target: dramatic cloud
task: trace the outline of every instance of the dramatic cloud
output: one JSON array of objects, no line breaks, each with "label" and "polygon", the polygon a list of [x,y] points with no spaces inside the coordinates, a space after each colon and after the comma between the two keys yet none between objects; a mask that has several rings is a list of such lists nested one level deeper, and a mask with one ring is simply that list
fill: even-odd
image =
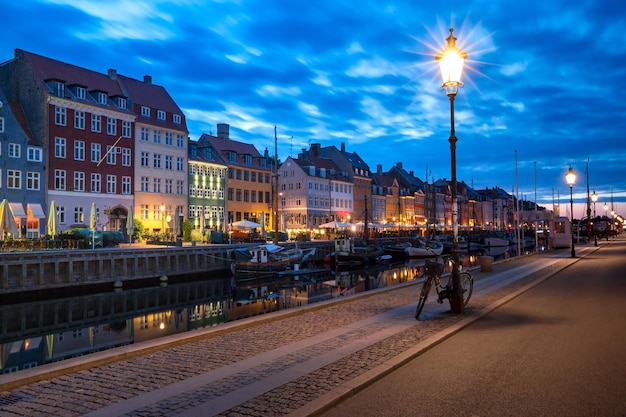
[{"label": "dramatic cloud", "polygon": [[448,5],[401,0],[387,4],[377,1],[322,0],[315,2],[229,0],[116,0],[103,3],[95,0],[28,0],[3,4],[3,40],[0,46],[0,61],[11,60],[15,47],[104,73],[110,68],[138,80],[149,73],[156,84],[163,85],[186,113],[191,140],[205,133],[215,133],[217,123],[230,123],[232,138],[254,144],[258,149],[273,148],[274,125],[278,133],[279,157],[294,156],[312,143],[340,146],[360,154],[374,171],[379,163],[385,171],[398,162],[421,177],[429,169],[436,178],[450,178],[450,101],[439,88],[441,82],[435,59],[453,26],[458,45],[469,53],[464,76],[465,86],[455,99],[458,178],[477,188],[498,186],[534,200],[535,182],[540,203],[550,208],[557,195],[568,202],[569,190],[563,178],[570,164],[579,175],[574,191],[580,217],[587,194],[587,182],[602,204],[612,197],[619,207],[626,201],[626,148],[623,136],[626,110],[622,95],[626,82],[626,3],[591,0],[527,2],[482,0]]}]

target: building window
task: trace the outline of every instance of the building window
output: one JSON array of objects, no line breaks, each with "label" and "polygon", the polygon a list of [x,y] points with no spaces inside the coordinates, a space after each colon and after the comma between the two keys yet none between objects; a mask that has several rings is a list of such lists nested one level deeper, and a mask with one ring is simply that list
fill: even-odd
[{"label": "building window", "polygon": [[156,193],[161,193],[161,179],[159,178],[154,178],[153,181],[153,192]]},{"label": "building window", "polygon": [[154,154],[153,157],[153,168],[161,169],[161,154]]},{"label": "building window", "polygon": [[112,135],[116,135],[116,130],[117,120],[114,118],[107,117],[107,134]]},{"label": "building window", "polygon": [[149,154],[148,152],[142,151],[140,157],[141,155],[140,163],[142,168],[143,167],[149,167]]},{"label": "building window", "polygon": [[236,177],[237,180],[242,180],[242,171],[238,169],[235,171]]},{"label": "building window", "polygon": [[160,144],[161,142],[161,131],[156,129],[155,129],[153,133],[153,142],[156,144]]},{"label": "building window", "polygon": [[232,188],[228,188],[228,199],[229,201],[233,201],[234,197],[234,189]]},{"label": "building window", "polygon": [[55,123],[56,125],[65,126],[66,124],[66,110],[65,108],[56,106],[55,109]]},{"label": "building window", "polygon": [[85,160],[85,142],[83,141],[75,140],[74,143],[74,160],[83,161]]},{"label": "building window", "polygon": [[58,158],[66,158],[66,139],[64,138],[59,137],[55,137],[55,157]]},{"label": "building window", "polygon": [[55,82],[54,89],[54,94],[58,97],[62,97],[62,99],[65,95],[65,86],[63,83],[59,82]]},{"label": "building window", "polygon": [[27,189],[30,190],[39,190],[40,188],[40,173],[38,172],[34,172],[30,171],[28,172],[27,173]]},{"label": "building window", "polygon": [[131,166],[131,149],[127,148],[122,148],[122,166]]},{"label": "building window", "polygon": [[166,119],[166,115],[165,111],[159,110],[157,112],[157,116],[158,120],[165,121]]},{"label": "building window", "polygon": [[0,117],[0,133],[3,133],[4,131],[4,118],[2,117]]},{"label": "building window", "polygon": [[140,219],[143,220],[148,220],[149,218],[149,205],[145,204],[142,204],[140,207]]},{"label": "building window", "polygon": [[91,128],[92,132],[101,132],[101,116],[99,115],[92,114],[91,117]]},{"label": "building window", "polygon": [[[84,211],[83,207],[75,207],[74,210],[74,215],[73,222],[76,223],[83,223],[84,221]],[[77,338],[78,336],[74,330],[74,338]]]},{"label": "building window", "polygon": [[22,188],[22,171],[20,171],[13,169],[7,169],[7,187],[10,188],[17,189]]},{"label": "building window", "polygon": [[140,186],[141,191],[144,192],[149,192],[149,178],[147,177],[141,177]]},{"label": "building window", "polygon": [[173,134],[170,132],[166,132],[165,135],[165,144],[168,146],[172,146],[173,144]]},{"label": "building window", "polygon": [[106,156],[107,164],[110,165],[116,165],[116,156],[117,154],[116,149],[109,145],[107,145],[107,152]]},{"label": "building window", "polygon": [[123,176],[122,179],[122,194],[126,195],[130,195],[131,193],[131,177],[129,176]]},{"label": "building window", "polygon": [[115,175],[107,175],[107,185],[106,183],[107,188],[106,192],[109,194],[115,194],[116,192],[116,187],[117,179]]},{"label": "building window", "polygon": [[237,155],[235,151],[228,151],[228,156],[229,162],[236,163],[237,161]]},{"label": "building window", "polygon": [[181,116],[177,114],[174,114],[173,117],[173,122],[176,124],[181,124]]},{"label": "building window", "polygon": [[75,111],[74,114],[74,128],[82,130],[86,129],[85,128],[85,112],[81,111]]},{"label": "building window", "polygon": [[21,152],[21,148],[20,144],[13,143],[9,143],[8,150],[8,156],[11,158],[20,158]]},{"label": "building window", "polygon": [[173,157],[170,155],[166,155],[165,158],[165,169],[168,170],[172,170],[173,168]]},{"label": "building window", "polygon": [[179,148],[183,148],[185,147],[185,143],[184,136],[179,134],[177,136],[177,147]]},{"label": "building window", "polygon": [[173,181],[170,179],[166,179],[165,182],[165,193],[168,194],[172,194],[173,190]]},{"label": "building window", "polygon": [[103,92],[98,92],[97,96],[98,98],[98,103],[103,105],[107,105],[107,94]]},{"label": "building window", "polygon": [[65,190],[66,188],[66,171],[64,170],[55,170],[55,189],[58,190]]},{"label": "building window", "polygon": [[79,192],[84,192],[85,190],[85,172],[75,171],[74,174],[74,191]]},{"label": "building window", "polygon": [[91,162],[96,162],[96,163],[100,162],[102,156],[101,155],[101,145],[96,143],[92,143],[91,146]]},{"label": "building window", "polygon": [[131,138],[131,122],[127,121],[122,121],[122,136],[125,138]]},{"label": "building window", "polygon": [[184,193],[184,181],[180,180],[177,180],[176,189],[176,194],[179,195],[183,195]]},{"label": "building window", "polygon": [[142,106],[141,109],[141,115],[144,117],[150,117],[150,108],[146,106]]},{"label": "building window", "polygon": [[242,200],[242,190],[240,189],[236,189],[236,201],[241,202]]},{"label": "building window", "polygon": [[145,127],[141,127],[141,138],[139,138],[143,141],[149,141],[149,129]]},{"label": "building window", "polygon": [[246,165],[252,165],[253,163],[253,159],[251,155],[244,155],[244,161]]},{"label": "building window", "polygon": [[176,170],[179,172],[183,172],[184,170],[184,159],[180,157],[178,157],[177,160],[177,165]]},{"label": "building window", "polygon": [[94,193],[100,193],[101,191],[101,175],[97,173],[92,173],[91,176],[91,192]]},{"label": "building window", "polygon": [[122,109],[126,109],[127,107],[127,102],[125,98],[121,97],[119,97],[118,100],[118,107]]},{"label": "building window", "polygon": [[78,99],[85,100],[86,98],[86,90],[84,87],[80,87],[80,86],[76,88],[76,95]]},{"label": "building window", "polygon": [[37,162],[41,162],[43,153],[41,148],[39,148],[28,146],[27,149],[27,159],[28,161]]}]

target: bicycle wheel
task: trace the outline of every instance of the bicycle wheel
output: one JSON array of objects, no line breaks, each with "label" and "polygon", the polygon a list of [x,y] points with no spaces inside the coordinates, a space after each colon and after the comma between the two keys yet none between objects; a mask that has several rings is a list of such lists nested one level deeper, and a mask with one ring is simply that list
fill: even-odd
[{"label": "bicycle wheel", "polygon": [[467,304],[471,297],[473,290],[473,278],[470,273],[466,272],[461,272],[460,277],[461,286],[463,293],[463,298],[464,306]]},{"label": "bicycle wheel", "polygon": [[418,301],[417,307],[416,309],[415,318],[419,320],[419,316],[425,304],[433,279],[429,277],[425,279],[423,286],[420,293],[420,297]]}]

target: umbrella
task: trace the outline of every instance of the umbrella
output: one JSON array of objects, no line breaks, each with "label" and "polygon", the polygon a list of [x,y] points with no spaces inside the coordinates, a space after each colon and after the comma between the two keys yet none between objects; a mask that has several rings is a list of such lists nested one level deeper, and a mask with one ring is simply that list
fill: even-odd
[{"label": "umbrella", "polygon": [[3,239],[5,235],[7,236],[17,236],[19,232],[18,228],[12,213],[10,209],[10,205],[5,198],[0,204],[0,239]]},{"label": "umbrella", "polygon": [[55,203],[53,199],[50,204],[50,207],[48,215],[47,226],[47,234],[51,237],[52,237],[56,236],[57,232],[57,218],[56,214]]},{"label": "umbrella", "polygon": [[200,210],[200,228],[202,236],[204,236],[205,226],[205,220],[204,207],[202,206]]},{"label": "umbrella", "polygon": [[257,228],[262,226],[261,224],[257,223],[247,220],[242,220],[231,224],[234,228],[245,229],[250,229]]},{"label": "umbrella", "polygon": [[318,226],[318,228],[346,228],[350,226],[350,224],[348,223],[340,222],[336,221],[332,221],[332,222],[325,223]]},{"label": "umbrella", "polygon": [[95,249],[95,203],[92,203],[90,213],[90,220],[89,229],[92,233],[92,249]]},{"label": "umbrella", "polygon": [[126,221],[126,230],[127,234],[129,237],[129,243],[132,242],[132,236],[134,233],[134,216],[133,205],[130,205]]}]

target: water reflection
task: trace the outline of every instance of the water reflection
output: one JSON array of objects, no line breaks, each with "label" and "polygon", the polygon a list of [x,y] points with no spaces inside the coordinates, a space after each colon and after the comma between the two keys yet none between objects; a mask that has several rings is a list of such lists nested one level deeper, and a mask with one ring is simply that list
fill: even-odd
[{"label": "water reflection", "polygon": [[[117,291],[66,298],[0,305],[0,372],[7,373],[121,346],[211,326],[243,318],[301,306],[338,297],[346,297],[366,291],[412,281],[423,275],[424,260],[414,259],[399,263],[373,266],[357,270],[337,270],[322,268],[289,272],[263,279],[244,288],[234,288],[234,278],[227,276],[206,280]],[[463,258],[464,268],[477,263],[476,257],[467,256]]]}]

